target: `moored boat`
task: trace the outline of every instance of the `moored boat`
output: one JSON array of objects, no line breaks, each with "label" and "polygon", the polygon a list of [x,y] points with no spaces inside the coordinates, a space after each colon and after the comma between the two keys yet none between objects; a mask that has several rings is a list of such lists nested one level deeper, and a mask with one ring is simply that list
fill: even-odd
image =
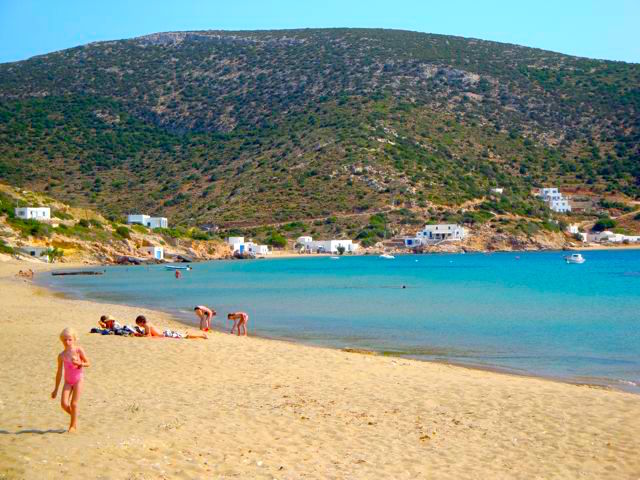
[{"label": "moored boat", "polygon": [[576,254],[572,254],[564,257],[565,260],[567,264],[581,264],[585,262],[586,261],[584,257],[580,254],[578,253]]},{"label": "moored boat", "polygon": [[190,266],[179,266],[169,265],[165,265],[165,269],[170,270],[192,270],[192,267]]}]

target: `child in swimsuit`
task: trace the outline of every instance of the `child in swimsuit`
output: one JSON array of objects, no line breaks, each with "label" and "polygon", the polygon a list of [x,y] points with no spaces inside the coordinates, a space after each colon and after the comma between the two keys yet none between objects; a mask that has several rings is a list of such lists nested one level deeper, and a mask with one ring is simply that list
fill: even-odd
[{"label": "child in swimsuit", "polygon": [[228,314],[228,320],[233,320],[233,325],[230,332],[232,335],[234,331],[237,327],[237,335],[240,336],[241,334],[241,328],[243,331],[242,335],[247,336],[247,325],[249,317],[247,313],[243,312],[234,312]]},{"label": "child in swimsuit", "polygon": [[194,307],[194,311],[200,320],[200,330],[206,331],[210,331],[210,324],[212,317],[216,315],[216,311],[208,308],[208,307],[201,305],[197,305],[199,306]]},{"label": "child in swimsuit", "polygon": [[64,350],[58,355],[57,362],[57,370],[55,383],[55,387],[51,394],[52,399],[56,398],[64,365],[64,384],[61,396],[61,408],[71,416],[69,432],[73,432],[77,430],[77,423],[78,403],[82,392],[83,384],[83,368],[89,367],[90,363],[83,349],[76,345],[77,339],[77,333],[71,328],[65,328],[60,335],[60,339],[64,346]]}]

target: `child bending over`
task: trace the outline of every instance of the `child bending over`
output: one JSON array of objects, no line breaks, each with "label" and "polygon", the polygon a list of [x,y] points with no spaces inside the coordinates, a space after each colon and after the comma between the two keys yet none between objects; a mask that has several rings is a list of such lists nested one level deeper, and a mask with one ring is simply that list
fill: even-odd
[{"label": "child bending over", "polygon": [[227,319],[233,321],[233,325],[231,329],[230,333],[233,334],[235,329],[237,329],[237,334],[238,336],[242,335],[247,336],[247,325],[249,317],[247,313],[243,312],[234,312],[228,314]]},{"label": "child bending over", "polygon": [[209,308],[203,305],[199,305],[194,308],[195,315],[196,314],[200,321],[200,330],[205,331],[205,332],[210,330],[210,324],[212,317],[216,315],[215,310]]}]

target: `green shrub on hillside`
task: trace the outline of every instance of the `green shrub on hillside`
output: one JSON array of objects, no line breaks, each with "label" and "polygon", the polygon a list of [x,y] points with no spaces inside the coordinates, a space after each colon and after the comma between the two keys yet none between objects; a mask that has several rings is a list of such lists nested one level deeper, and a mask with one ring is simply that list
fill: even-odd
[{"label": "green shrub on hillside", "polygon": [[267,240],[267,244],[277,248],[282,248],[286,247],[287,243],[287,241],[285,237],[281,234],[277,232],[273,232],[268,238]]},{"label": "green shrub on hillside", "polygon": [[14,254],[15,252],[15,250],[13,248],[6,244],[6,242],[4,240],[0,239],[0,253],[9,254]]},{"label": "green shrub on hillside", "polygon": [[69,220],[75,218],[70,214],[61,210],[56,209],[52,209],[51,214],[52,217],[64,220]]},{"label": "green shrub on hillside", "polygon": [[132,224],[131,227],[131,229],[139,233],[145,234],[149,233],[149,230],[144,226],[140,224]]},{"label": "green shrub on hillside", "polygon": [[621,202],[615,201],[609,201],[605,199],[601,199],[599,203],[602,208],[609,209],[614,209],[621,210],[625,212],[629,212],[633,211],[633,207],[632,207]]},{"label": "green shrub on hillside", "polygon": [[13,217],[15,218],[9,218],[8,222],[14,229],[18,230],[23,237],[33,236],[39,238],[47,237],[51,235],[51,228],[46,224],[30,219],[25,220]]},{"label": "green shrub on hillside", "polygon": [[54,247],[55,248],[50,248],[43,252],[42,252],[41,256],[47,256],[49,260],[49,262],[53,263],[60,258],[63,257],[64,253],[60,248]]},{"label": "green shrub on hillside", "polygon": [[130,230],[126,226],[120,225],[122,226],[118,226],[115,230],[116,235],[124,239],[130,239]]},{"label": "green shrub on hillside", "polygon": [[616,222],[612,219],[608,217],[601,217],[594,225],[592,229],[594,231],[600,232],[614,228],[616,226]]}]

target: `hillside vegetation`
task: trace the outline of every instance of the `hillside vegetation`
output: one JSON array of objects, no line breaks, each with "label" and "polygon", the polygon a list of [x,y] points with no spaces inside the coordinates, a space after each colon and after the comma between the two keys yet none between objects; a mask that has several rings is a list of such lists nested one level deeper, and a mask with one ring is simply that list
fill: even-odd
[{"label": "hillside vegetation", "polygon": [[[173,261],[180,255],[191,260],[205,260],[231,257],[231,249],[218,238],[194,228],[188,229],[179,228],[150,230],[141,225],[126,225],[108,220],[96,212],[88,209],[75,208],[36,192],[15,189],[0,182],[0,253],[30,258],[23,250],[27,247],[39,247],[42,251],[41,257],[48,257],[49,261],[95,263],[156,262],[145,248],[151,246],[163,246],[166,261]],[[48,222],[17,218],[14,213],[15,206],[47,206],[51,208],[51,218]]]},{"label": "hillside vegetation", "polygon": [[[405,209],[407,222],[444,206],[454,215],[466,204],[483,205],[484,217],[504,213],[546,220],[550,212],[529,195],[534,186],[555,185],[632,198],[640,198],[640,65],[572,57],[546,51],[477,40],[393,30],[331,29],[247,32],[181,32],[156,34],[128,40],[96,43],[0,66],[0,177],[14,185],[24,185],[76,204],[93,205],[112,219],[132,210],[165,215],[186,226],[205,222],[244,227],[364,214]],[[504,187],[508,195],[497,204],[482,203],[492,185]],[[367,226],[366,220],[350,228],[357,233]]]}]

